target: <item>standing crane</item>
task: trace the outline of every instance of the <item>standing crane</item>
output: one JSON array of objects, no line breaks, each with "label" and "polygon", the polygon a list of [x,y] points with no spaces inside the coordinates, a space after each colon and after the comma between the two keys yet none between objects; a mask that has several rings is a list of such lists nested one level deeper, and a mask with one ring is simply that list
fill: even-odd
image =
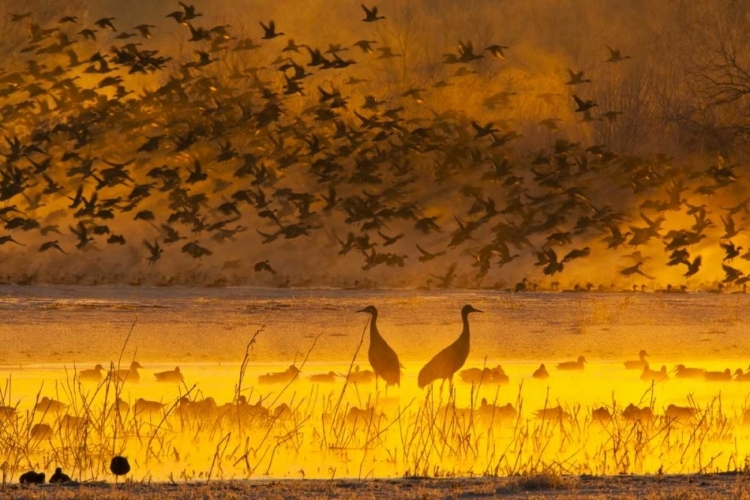
[{"label": "standing crane", "polygon": [[369,361],[376,376],[376,384],[378,378],[384,379],[386,383],[386,388],[391,385],[400,385],[401,367],[397,354],[388,344],[380,334],[377,327],[378,309],[371,305],[356,312],[367,313],[371,315],[370,331],[370,343],[368,353]]},{"label": "standing crane", "polygon": [[461,312],[463,324],[463,331],[457,340],[434,356],[420,371],[418,377],[418,384],[421,389],[438,379],[448,380],[452,386],[453,375],[463,366],[469,354],[470,348],[470,331],[468,319],[468,315],[473,312],[483,312],[469,305],[465,305]]}]

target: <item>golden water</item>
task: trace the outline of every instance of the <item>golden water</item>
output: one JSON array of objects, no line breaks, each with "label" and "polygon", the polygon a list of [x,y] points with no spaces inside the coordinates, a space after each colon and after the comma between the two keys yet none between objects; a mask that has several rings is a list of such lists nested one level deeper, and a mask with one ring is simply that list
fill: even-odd
[{"label": "golden water", "polygon": [[[747,368],[748,343],[745,296],[626,294],[562,294],[512,295],[492,292],[336,291],[234,289],[84,288],[41,287],[5,289],[0,308],[6,319],[0,328],[2,405],[15,407],[17,418],[3,420],[0,449],[8,478],[33,467],[49,470],[58,465],[82,480],[111,478],[106,469],[113,452],[129,456],[135,479],[169,480],[254,477],[346,477],[539,472],[543,470],[578,473],[688,472],[742,468],[750,449],[750,431],[742,426],[750,383],[673,380],[652,385],[621,365],[643,348],[649,351],[652,369],[681,363],[713,370]],[[476,387],[456,380],[453,396],[437,383],[431,392],[418,390],[415,377],[423,363],[460,333],[459,309],[466,302],[486,312],[472,316],[472,350],[466,368],[502,365],[511,383]],[[354,311],[370,303],[380,308],[379,330],[399,354],[404,366],[401,388],[344,383],[351,364],[367,370],[367,335],[357,354],[367,317]],[[117,386],[121,398],[133,405],[138,398],[165,403],[164,411],[150,416],[111,412],[115,384],[79,383],[73,374],[96,364],[118,364],[124,368],[135,358],[143,365],[140,382]],[[179,399],[187,394],[194,402],[210,397],[220,406],[234,401],[246,344],[261,326],[265,326],[253,345],[240,391],[252,405],[261,400],[269,416],[238,421],[235,409],[220,419],[216,410],[203,417],[180,407]],[[660,418],[650,425],[628,423],[618,415],[627,404],[650,406],[658,417],[669,404],[697,407],[697,420],[685,422]],[[258,375],[282,371],[295,362],[303,371],[291,384],[260,385]],[[498,405],[512,404],[521,413],[517,419],[486,418],[480,409],[482,398]],[[38,397],[48,396],[71,406],[59,414],[32,412]],[[556,371],[555,363],[583,354],[590,361],[582,372]],[[186,378],[183,385],[157,383],[153,374],[178,366]],[[573,418],[538,420],[534,414],[545,407],[561,406]],[[592,421],[591,410],[606,405],[616,418],[607,425]],[[54,435],[44,439],[30,438],[30,426],[41,421],[50,425]],[[347,420],[352,406],[375,409],[372,419]],[[336,372],[334,384],[311,384],[309,375]],[[544,382],[530,377],[542,361],[552,376]],[[64,413],[87,419],[77,428],[64,428]],[[456,409],[439,411],[450,396]],[[275,412],[284,403],[291,411],[276,418]],[[138,317],[126,345],[126,336]]]}]

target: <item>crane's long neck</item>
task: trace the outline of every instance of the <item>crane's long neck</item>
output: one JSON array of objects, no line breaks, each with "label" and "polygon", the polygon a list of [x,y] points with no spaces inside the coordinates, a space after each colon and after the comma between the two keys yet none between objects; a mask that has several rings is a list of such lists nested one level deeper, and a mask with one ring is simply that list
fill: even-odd
[{"label": "crane's long neck", "polygon": [[468,318],[468,313],[464,313],[463,315],[462,313],[463,328],[460,339],[466,339],[467,343],[469,341],[470,335],[470,330]]},{"label": "crane's long neck", "polygon": [[374,338],[380,338],[380,336],[379,332],[377,328],[377,321],[378,313],[376,312],[371,315],[370,332],[371,339]]}]

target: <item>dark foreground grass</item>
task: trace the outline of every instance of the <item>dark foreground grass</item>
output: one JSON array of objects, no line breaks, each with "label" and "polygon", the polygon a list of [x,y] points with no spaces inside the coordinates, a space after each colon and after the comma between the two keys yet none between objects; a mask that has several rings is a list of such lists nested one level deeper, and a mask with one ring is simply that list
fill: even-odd
[{"label": "dark foreground grass", "polygon": [[746,474],[717,474],[713,475],[582,477],[565,477],[550,475],[502,478],[366,480],[362,481],[338,480],[230,481],[195,484],[173,484],[163,483],[137,484],[131,483],[116,485],[101,483],[33,486],[7,485],[0,487],[0,498],[27,499],[138,499],[170,500],[175,499],[243,499],[248,498],[271,499],[354,499],[358,500],[400,498],[413,499],[474,499],[495,497],[509,499],[640,499],[661,500],[750,499],[750,476]]}]

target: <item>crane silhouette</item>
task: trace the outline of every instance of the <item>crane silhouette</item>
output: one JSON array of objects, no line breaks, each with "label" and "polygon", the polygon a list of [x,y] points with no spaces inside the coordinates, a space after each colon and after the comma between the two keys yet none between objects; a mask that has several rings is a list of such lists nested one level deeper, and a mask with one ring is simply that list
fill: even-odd
[{"label": "crane silhouette", "polygon": [[483,312],[469,305],[465,305],[461,311],[463,326],[463,331],[457,340],[434,356],[420,371],[418,377],[418,384],[420,388],[423,388],[436,380],[440,379],[444,380],[448,379],[452,386],[453,375],[464,365],[470,350],[470,330],[469,326],[468,315],[473,312]]},{"label": "crane silhouette", "polygon": [[377,327],[378,309],[374,306],[370,305],[356,312],[363,312],[371,315],[370,332],[370,344],[368,352],[368,358],[371,365],[376,376],[376,385],[378,377],[384,379],[386,383],[386,388],[391,385],[400,385],[401,367],[397,354],[388,344],[380,334]]}]

